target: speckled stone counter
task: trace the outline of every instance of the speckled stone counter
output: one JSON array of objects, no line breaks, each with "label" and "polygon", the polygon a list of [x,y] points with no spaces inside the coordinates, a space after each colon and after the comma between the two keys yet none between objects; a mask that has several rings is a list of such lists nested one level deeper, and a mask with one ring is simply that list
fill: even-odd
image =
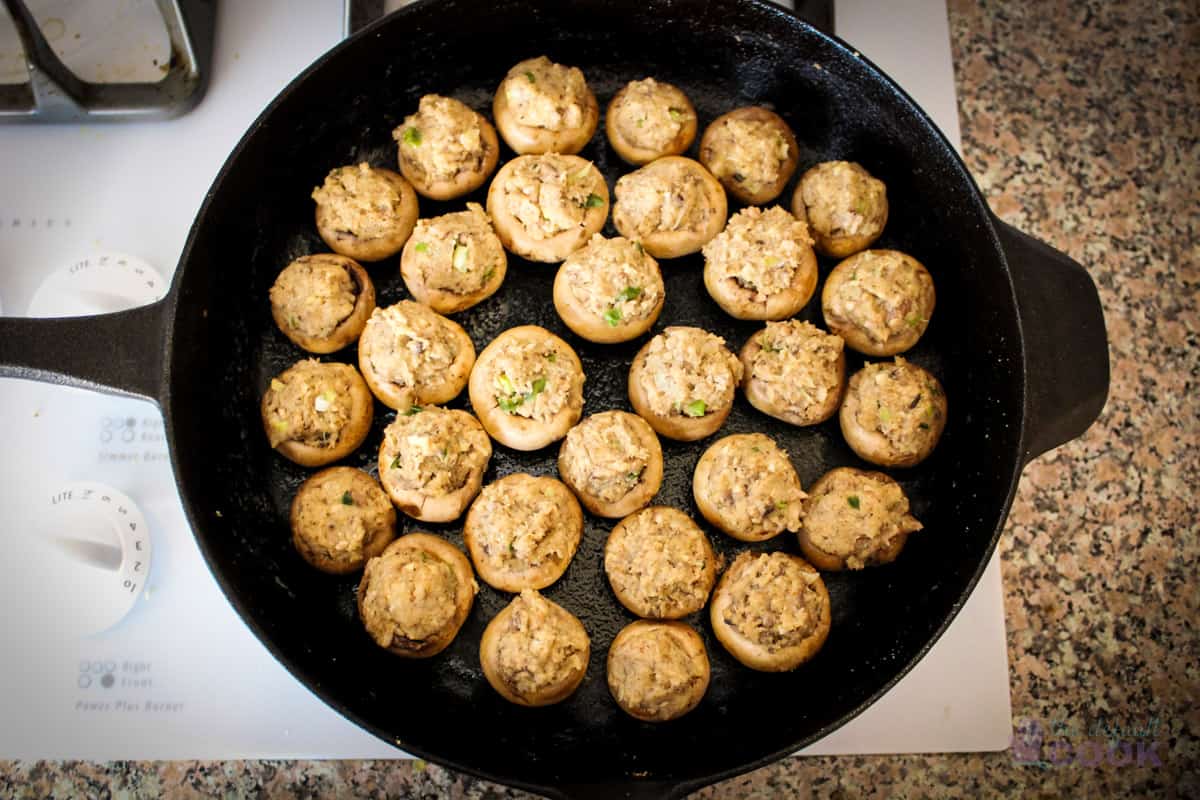
[{"label": "speckled stone counter", "polygon": [[[705,790],[698,797],[917,796],[939,795],[1200,796],[1200,608],[1197,486],[1200,470],[1200,6],[1187,0],[1148,3],[1065,0],[1038,2],[949,0],[966,162],[999,216],[1086,264],[1100,288],[1111,341],[1112,387],[1103,416],[1087,435],[1028,466],[1001,542],[1014,718],[1023,730],[1013,750],[993,754],[789,759]],[[0,797],[239,797],[517,797],[523,794],[418,762],[15,763],[0,763]],[[1112,764],[1102,750],[1112,738],[1128,744],[1114,752],[1131,763]]]}]

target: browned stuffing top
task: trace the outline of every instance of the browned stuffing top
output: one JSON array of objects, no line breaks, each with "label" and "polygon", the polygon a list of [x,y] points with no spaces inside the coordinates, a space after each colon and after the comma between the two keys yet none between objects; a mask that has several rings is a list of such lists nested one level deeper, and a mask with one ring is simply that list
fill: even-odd
[{"label": "browned stuffing top", "polygon": [[582,308],[616,327],[624,321],[644,319],[652,314],[663,298],[664,288],[662,277],[655,262],[639,245],[621,237],[607,239],[596,233],[588,244],[568,257],[560,269],[573,298]]},{"label": "browned stuffing top", "polygon": [[414,406],[407,412],[401,412],[385,430],[381,451],[381,481],[390,488],[419,492],[430,497],[440,497],[461,489],[473,475],[486,468],[489,455],[480,445],[478,432],[471,427],[471,420],[461,412],[430,406]]},{"label": "browned stuffing top", "polygon": [[699,417],[730,405],[743,371],[741,361],[727,349],[723,339],[699,328],[669,327],[651,340],[646,350],[644,366],[637,378],[644,391],[651,410],[661,416],[678,416]]},{"label": "browned stuffing top", "polygon": [[831,237],[852,236],[873,232],[883,226],[886,210],[886,189],[883,182],[873,177],[856,162],[834,161],[821,163],[804,174],[801,180],[800,189],[809,224],[822,235]]},{"label": "browned stuffing top", "polygon": [[559,131],[578,128],[585,122],[589,91],[583,74],[577,67],[569,67],[552,62],[545,55],[520,62],[510,69],[502,83],[501,89],[516,121],[521,125]]},{"label": "browned stuffing top", "polygon": [[336,230],[351,234],[361,239],[372,239],[389,235],[400,221],[401,195],[395,185],[365,162],[357,165],[336,168],[328,174],[322,186],[313,190],[312,197],[324,209],[329,224]]},{"label": "browned stuffing top", "polygon": [[862,569],[876,553],[887,550],[895,537],[922,529],[922,524],[909,514],[909,502],[899,484],[881,473],[864,474],[856,470],[835,469],[822,479],[806,503],[805,531],[814,545],[823,552],[843,558],[850,569]]},{"label": "browned stuffing top", "polygon": [[749,299],[761,303],[794,285],[797,271],[805,264],[806,254],[810,254],[812,242],[805,223],[798,220],[781,207],[775,206],[766,211],[755,207],[748,207],[732,216],[721,233],[705,245],[702,251],[708,265],[721,279],[730,281],[753,296]]},{"label": "browned stuffing top", "polygon": [[419,220],[412,235],[409,256],[417,276],[426,287],[459,295],[469,295],[482,291],[492,279],[505,258],[500,241],[493,229],[489,217],[478,203],[467,203],[467,210]]},{"label": "browned stuffing top", "polygon": [[768,436],[755,433],[728,436],[713,445],[705,456],[713,458],[706,485],[697,489],[706,493],[726,524],[734,530],[775,535],[785,530],[795,532],[800,529],[805,494],[785,451]]},{"label": "browned stuffing top", "polygon": [[486,151],[481,117],[469,107],[456,99],[429,93],[420,99],[418,112],[407,117],[393,132],[393,137],[399,144],[399,157],[406,165],[430,182],[449,181],[464,172],[476,172],[482,169]]},{"label": "browned stuffing top", "polygon": [[688,120],[695,115],[689,111],[690,103],[680,90],[669,84],[659,82],[652,78],[630,82],[624,89],[615,107],[610,109],[614,123],[622,138],[635,148],[664,153],[673,144]]},{"label": "browned stuffing top", "polygon": [[724,622],[746,640],[772,653],[799,645],[817,630],[823,613],[823,598],[815,587],[821,580],[818,572],[802,560],[781,552],[759,553],[744,552],[737,557],[724,578],[729,601],[724,611]]},{"label": "browned stuffing top", "polygon": [[686,515],[674,509],[663,507],[651,507],[632,515],[621,522],[610,539],[605,552],[605,569],[610,579],[638,608],[638,612],[651,617],[677,617],[681,608],[690,612],[703,608],[712,587],[709,568],[712,555],[703,531]]},{"label": "browned stuffing top", "polygon": [[270,301],[290,328],[307,337],[322,338],[330,336],[338,326],[350,316],[354,310],[360,289],[349,268],[341,260],[318,255],[301,257],[291,262],[279,275],[269,292]]},{"label": "browned stuffing top", "polygon": [[528,699],[552,692],[568,683],[586,668],[589,645],[586,631],[576,618],[564,609],[533,590],[525,589],[510,605],[506,624],[497,638],[496,661],[500,677],[515,695]]},{"label": "browned stuffing top", "polygon": [[812,408],[823,406],[830,395],[839,391],[840,377],[838,366],[845,342],[838,336],[823,331],[810,323],[797,320],[768,322],[763,332],[757,335],[758,348],[753,354],[749,362],[750,378],[759,382],[758,390],[761,396],[774,407],[802,417]]},{"label": "browned stuffing top", "polygon": [[272,379],[265,397],[266,414],[269,427],[269,441],[273,448],[288,440],[315,447],[330,449],[338,444],[343,430],[352,417],[352,383],[355,377],[353,368],[343,364],[323,363],[314,359],[304,359]]},{"label": "browned stuffing top", "polygon": [[363,622],[370,635],[383,647],[408,645],[415,649],[453,623],[457,610],[459,583],[453,567],[433,553],[421,548],[402,548],[369,560],[364,571],[365,590],[361,604]]}]

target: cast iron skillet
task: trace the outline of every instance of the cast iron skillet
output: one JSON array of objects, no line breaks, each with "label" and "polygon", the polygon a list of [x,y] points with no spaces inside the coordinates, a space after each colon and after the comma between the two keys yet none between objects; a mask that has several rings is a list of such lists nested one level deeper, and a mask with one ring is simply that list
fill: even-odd
[{"label": "cast iron skillet", "polygon": [[[192,229],[168,297],[153,306],[92,319],[0,321],[0,372],[150,398],[162,405],[179,492],[201,549],[229,600],[273,654],[321,698],[363,727],[412,753],[497,781],[557,794],[678,794],[789,754],[848,721],[900,678],[930,647],[967,599],[995,545],[1021,469],[1029,459],[1082,433],[1102,408],[1109,380],[1105,333],[1096,289],[1080,265],[996,220],[956,155],[922,112],[887,77],[839,42],[767,3],[708,0],[495,0],[436,0],[384,19],[330,52],[289,86],[252,126],[219,174]],[[364,161],[394,166],[391,130],[427,91],[454,95],[489,113],[491,93],[509,66],[538,53],[583,68],[603,105],[625,81],[651,74],[686,88],[705,124],[721,112],[750,103],[770,104],[790,122],[801,145],[801,166],[832,158],[856,159],[887,183],[892,213],[880,246],[899,248],[920,258],[934,275],[940,300],[929,331],[909,357],[941,377],[949,396],[949,424],[935,455],[914,470],[895,470],[925,526],[893,566],[827,576],[835,616],[827,645],[815,660],[789,675],[763,675],[738,666],[713,639],[703,613],[690,621],[705,635],[714,672],[709,693],[696,711],[676,722],[651,726],[623,715],[606,693],[604,662],[613,635],[632,618],[615,603],[602,575],[600,552],[611,523],[588,517],[584,542],[568,572],[547,594],[582,618],[594,645],[587,678],[579,693],[556,708],[520,709],[501,700],[481,678],[477,657],[481,629],[510,598],[485,587],[455,645],[434,660],[407,663],[371,643],[355,618],[354,581],[316,574],[290,549],[286,510],[296,485],[309,473],[271,452],[260,427],[258,401],[270,377],[303,355],[275,329],[266,293],[281,267],[298,255],[324,250],[314,230],[310,192],[330,167]],[[624,386],[628,362],[643,340],[603,348],[567,333],[549,303],[554,267],[513,260],[502,291],[459,317],[480,348],[505,328],[534,321],[566,337],[579,351],[587,373],[586,412],[628,407]],[[833,465],[858,464],[833,422],[811,429],[794,428],[761,415],[740,398],[722,433],[764,430],[786,445],[806,487]],[[758,326],[730,321],[702,290],[699,256],[664,263],[668,302],[658,326],[689,323],[717,332],[737,349]],[[689,490],[691,468],[711,439],[690,445],[665,442],[666,480],[657,500],[695,513]],[[519,470],[553,475],[557,447],[523,455],[498,446],[486,480]],[[372,267],[382,306],[405,296],[395,259]],[[582,155],[597,162],[611,185],[626,169],[607,147],[602,128]],[[376,449],[391,412],[378,405],[372,439],[346,462],[374,471]],[[710,529],[715,546],[728,556],[745,547]],[[460,525],[409,526],[432,528],[461,546]],[[423,217],[462,207],[421,201]],[[756,548],[796,550],[788,535]],[[815,298],[801,317],[820,322]]]}]

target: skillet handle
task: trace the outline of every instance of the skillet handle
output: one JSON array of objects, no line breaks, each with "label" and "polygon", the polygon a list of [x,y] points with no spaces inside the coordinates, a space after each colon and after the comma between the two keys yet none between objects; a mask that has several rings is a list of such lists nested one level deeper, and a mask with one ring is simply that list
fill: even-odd
[{"label": "skillet handle", "polygon": [[42,319],[0,317],[0,376],[43,381],[158,402],[163,375],[167,303],[167,299],[121,312],[91,316]]},{"label": "skillet handle", "polygon": [[1109,385],[1109,357],[1104,317],[1096,286],[1083,266],[1059,251],[997,219],[993,220],[1012,275],[1025,340],[1026,406],[1026,430],[1023,445],[1024,463],[1083,434],[1098,417],[1105,403]]}]

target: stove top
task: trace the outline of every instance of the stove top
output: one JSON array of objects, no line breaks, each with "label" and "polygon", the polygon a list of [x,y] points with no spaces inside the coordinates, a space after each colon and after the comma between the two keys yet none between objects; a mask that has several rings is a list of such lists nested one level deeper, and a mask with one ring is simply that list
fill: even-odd
[{"label": "stove top", "polygon": [[[50,385],[0,378],[0,419],[7,421],[0,473],[0,517],[10,549],[0,566],[0,601],[7,610],[0,632],[10,644],[0,662],[0,705],[9,724],[0,727],[0,758],[167,759],[403,757],[402,752],[349,724],[289,675],[240,621],[208,572],[189,530],[170,474],[161,415],[152,404]],[[220,3],[211,84],[205,100],[187,116],[167,122],[98,126],[0,126],[0,166],[9,189],[0,198],[0,307],[7,314],[41,316],[117,310],[161,297],[207,188],[226,156],[261,109],[289,80],[339,39],[343,9],[335,1]],[[1011,726],[1000,571],[996,556],[958,618],[921,663],[888,694],[858,718],[805,751],[811,754],[992,750],[1007,747]],[[838,0],[833,21],[835,31],[895,77],[957,143],[957,111],[944,0],[904,0],[881,7],[870,0]]]}]

